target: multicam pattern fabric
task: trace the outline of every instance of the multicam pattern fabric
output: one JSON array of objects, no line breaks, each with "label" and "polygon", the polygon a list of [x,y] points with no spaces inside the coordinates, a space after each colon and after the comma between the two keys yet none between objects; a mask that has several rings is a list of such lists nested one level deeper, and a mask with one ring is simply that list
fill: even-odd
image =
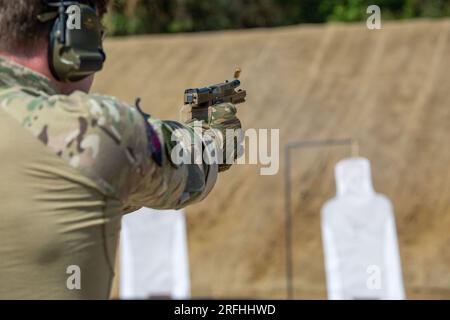
[{"label": "multicam pattern fabric", "polygon": [[[121,102],[112,97],[87,94],[77,91],[70,95],[62,95],[49,79],[4,58],[0,58],[0,107],[64,161],[95,182],[107,197],[114,197],[121,200],[126,211],[145,206],[155,208],[179,208],[204,198],[213,187],[217,174],[217,165],[191,165],[173,166],[168,155],[169,137],[173,126],[160,120],[150,118],[146,119],[135,107]],[[149,127],[156,136],[149,142],[148,133]],[[160,163],[155,162],[155,150],[159,150]],[[159,142],[159,149],[148,147]],[[188,130],[192,130],[187,126],[179,123],[177,127],[181,126]]]}]

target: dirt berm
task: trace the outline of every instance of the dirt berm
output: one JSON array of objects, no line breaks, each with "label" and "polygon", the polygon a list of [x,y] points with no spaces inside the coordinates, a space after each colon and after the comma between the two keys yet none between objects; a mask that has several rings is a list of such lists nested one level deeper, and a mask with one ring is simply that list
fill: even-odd
[{"label": "dirt berm", "polygon": [[[284,201],[284,146],[290,142],[308,139],[353,138],[360,142],[360,155],[371,159],[375,189],[392,199],[395,209],[404,278],[408,298],[450,298],[450,19],[383,23],[383,30],[368,30],[364,24],[337,24],[240,31],[120,38],[107,41],[108,63],[96,81],[95,91],[116,96],[131,103],[139,95],[145,110],[157,118],[177,118],[185,89],[219,82],[232,77],[235,65],[243,68],[242,83],[248,91],[248,103],[239,107],[239,114],[246,128],[280,128],[280,173],[274,176],[260,176],[258,166],[241,165],[220,176],[217,186],[207,200],[187,210],[193,296],[198,297],[220,297],[285,298]],[[326,293],[320,226],[320,209],[323,203],[335,193],[333,167],[338,160],[351,154],[347,147],[294,151],[292,161],[293,165],[294,259],[295,298],[326,298]]]}]

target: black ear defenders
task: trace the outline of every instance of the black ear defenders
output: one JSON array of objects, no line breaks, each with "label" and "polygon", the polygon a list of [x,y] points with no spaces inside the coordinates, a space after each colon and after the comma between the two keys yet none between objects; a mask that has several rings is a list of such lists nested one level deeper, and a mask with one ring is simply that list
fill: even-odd
[{"label": "black ear defenders", "polygon": [[[54,21],[49,37],[48,61],[51,72],[56,79],[62,82],[77,82],[102,69],[106,56],[103,50],[102,44],[104,32],[101,22],[95,7],[88,4],[81,3],[81,1],[72,1],[54,0],[56,1],[44,1],[50,11],[39,15],[38,18],[41,22]],[[79,23],[73,23],[72,18]],[[70,17],[71,14],[79,16]],[[70,12],[72,8],[74,12]]]}]

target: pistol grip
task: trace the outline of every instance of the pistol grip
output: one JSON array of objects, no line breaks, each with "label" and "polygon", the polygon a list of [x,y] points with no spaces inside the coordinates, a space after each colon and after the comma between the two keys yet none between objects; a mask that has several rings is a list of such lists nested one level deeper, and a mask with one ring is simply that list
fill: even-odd
[{"label": "pistol grip", "polygon": [[208,122],[209,118],[209,106],[205,105],[207,106],[198,106],[192,107],[192,111],[191,109],[192,114],[192,118],[195,119],[203,121]]}]

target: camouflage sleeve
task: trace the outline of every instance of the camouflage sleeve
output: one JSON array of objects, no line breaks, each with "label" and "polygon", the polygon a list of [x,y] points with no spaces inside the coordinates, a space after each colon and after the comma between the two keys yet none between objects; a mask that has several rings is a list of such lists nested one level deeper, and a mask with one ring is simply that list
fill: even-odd
[{"label": "camouflage sleeve", "polygon": [[[178,135],[195,135],[193,129],[178,122],[160,120],[151,118],[136,107],[120,102],[114,98],[96,95],[90,95],[90,104],[104,106],[104,114],[106,123],[110,124],[111,133],[107,134],[112,139],[112,132],[117,131],[122,137],[116,141],[119,152],[115,151],[114,154],[122,152],[128,160],[122,159],[121,169],[115,172],[122,172],[113,183],[117,193],[124,206],[124,212],[129,212],[144,206],[159,209],[178,209],[199,201],[207,196],[216,182],[218,170],[217,165],[208,165],[203,162],[198,164],[188,164],[174,165],[170,158],[171,145],[178,142],[171,140]],[[178,137],[182,140],[187,137]],[[108,160],[114,162],[115,158]],[[176,129],[177,134],[173,134]]]},{"label": "camouflage sleeve", "polygon": [[114,98],[97,95],[88,95],[77,91],[69,96],[60,95],[50,96],[37,92],[18,90],[12,90],[2,95],[0,106],[15,118],[38,139],[47,146],[58,156],[95,182],[105,195],[120,199],[126,212],[145,206],[160,209],[169,209],[180,208],[205,198],[214,185],[218,170],[217,165],[195,164],[172,165],[169,155],[170,137],[175,127],[180,127],[191,133],[190,128],[179,123],[150,119],[133,106],[120,102]]},{"label": "camouflage sleeve", "polygon": [[143,206],[159,209],[178,209],[193,203],[200,201],[206,197],[212,189],[216,181],[218,172],[218,168],[217,164],[208,164],[203,161],[196,163],[190,163],[174,164],[171,158],[171,153],[174,144],[178,144],[182,141],[187,141],[191,142],[194,136],[201,141],[202,136],[198,135],[191,127],[174,121],[164,121],[156,119],[152,119],[143,113],[145,131],[147,144],[147,155],[143,164],[142,172],[144,172],[144,178],[136,178],[133,191],[128,198],[127,203],[132,208]]}]

